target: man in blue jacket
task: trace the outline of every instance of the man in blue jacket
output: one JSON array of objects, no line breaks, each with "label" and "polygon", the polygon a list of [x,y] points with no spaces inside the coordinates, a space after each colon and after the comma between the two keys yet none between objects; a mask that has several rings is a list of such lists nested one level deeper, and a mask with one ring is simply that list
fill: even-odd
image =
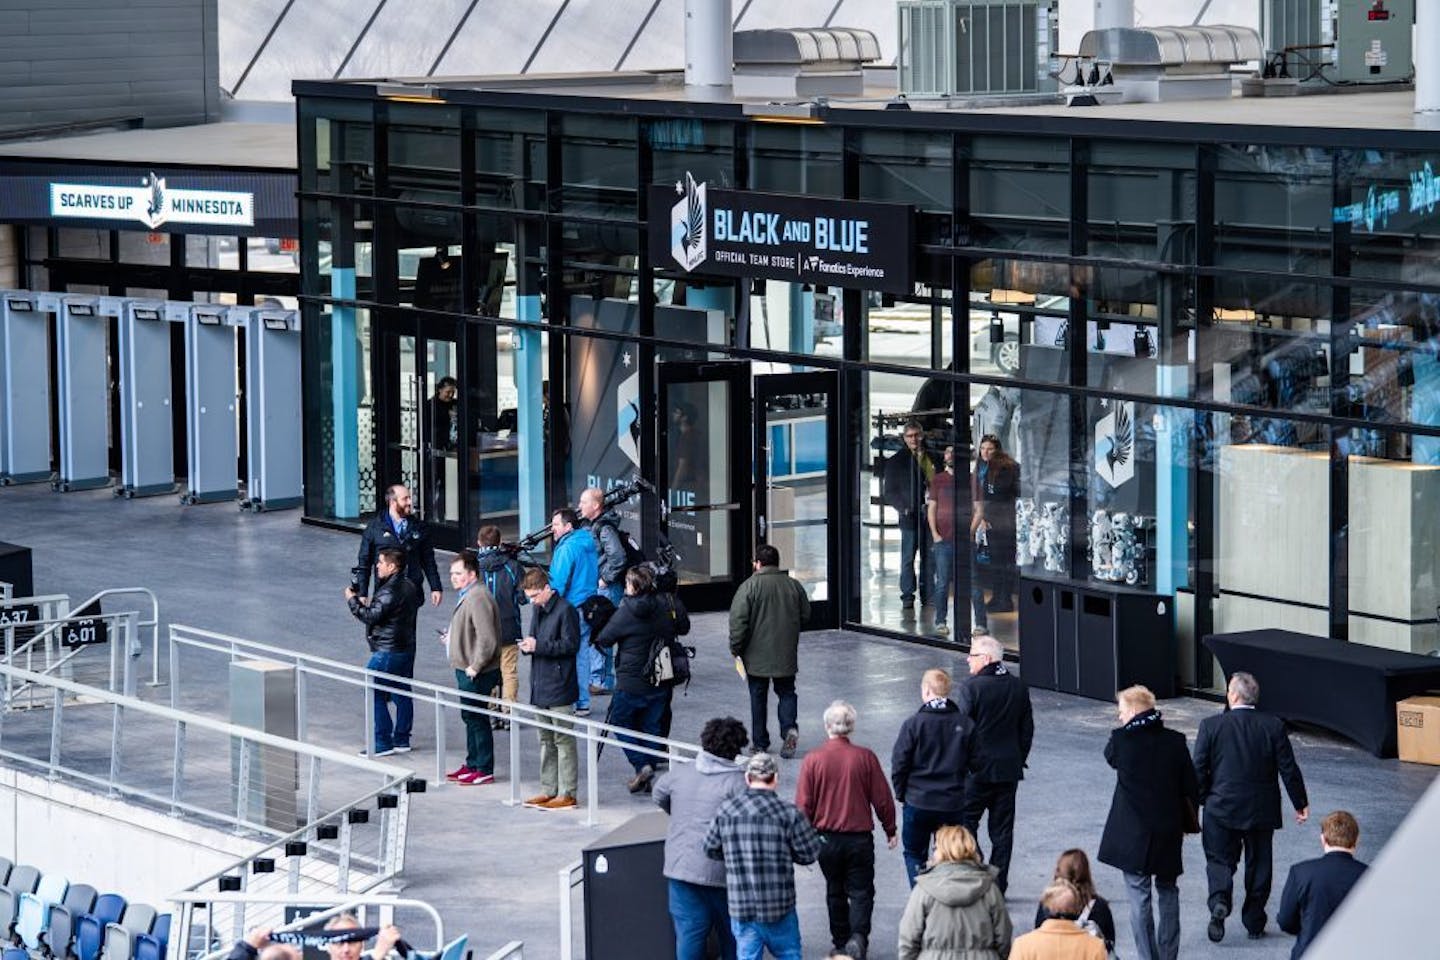
[{"label": "man in blue jacket", "polygon": [[[551,526],[554,544],[549,574],[550,586],[578,611],[583,603],[596,594],[599,580],[598,552],[594,538],[588,531],[577,529],[578,517],[573,509],[561,508],[552,513]],[[589,626],[582,616],[580,620],[580,647],[576,655],[577,674],[580,679],[575,714],[580,717],[590,716],[590,696],[588,685],[597,651],[591,647]]]},{"label": "man in blue jacket", "polygon": [[1292,960],[1299,960],[1368,867],[1353,856],[1358,845],[1359,827],[1353,815],[1342,809],[1326,815],[1321,824],[1322,857],[1296,864],[1292,867],[1283,890],[1277,921],[1282,930],[1297,937],[1291,956]]}]

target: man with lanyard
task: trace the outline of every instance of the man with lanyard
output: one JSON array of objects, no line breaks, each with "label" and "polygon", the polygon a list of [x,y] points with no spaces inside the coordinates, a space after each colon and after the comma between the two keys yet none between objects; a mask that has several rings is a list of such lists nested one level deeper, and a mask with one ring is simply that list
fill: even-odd
[{"label": "man with lanyard", "polygon": [[[466,550],[453,560],[450,567],[451,584],[459,593],[449,627],[442,636],[459,690],[465,693],[488,695],[501,680],[500,667],[501,629],[497,603],[488,589],[476,589],[479,573],[475,555]],[[464,785],[482,785],[493,783],[494,751],[490,719],[479,712],[461,709],[466,732],[466,758],[461,767],[447,774],[447,780]],[[472,701],[469,706],[480,706]]]},{"label": "man with lanyard", "polygon": [[371,574],[380,550],[393,547],[404,552],[406,559],[404,574],[415,586],[418,594],[422,592],[425,581],[429,581],[431,604],[438,607],[443,594],[433,546],[423,522],[412,516],[413,505],[410,490],[404,484],[394,484],[386,490],[387,508],[370,521],[363,533],[352,584],[357,594],[365,595]]},{"label": "man with lanyard", "polygon": [[930,536],[926,510],[926,491],[937,466],[924,448],[924,431],[919,421],[911,420],[905,423],[902,434],[905,446],[885,461],[882,468],[882,499],[899,514],[900,542],[900,588],[903,614],[907,619],[913,617],[915,596],[917,589],[915,558],[919,553],[919,573],[918,590],[922,607],[930,604],[932,587],[931,558],[928,543]]}]

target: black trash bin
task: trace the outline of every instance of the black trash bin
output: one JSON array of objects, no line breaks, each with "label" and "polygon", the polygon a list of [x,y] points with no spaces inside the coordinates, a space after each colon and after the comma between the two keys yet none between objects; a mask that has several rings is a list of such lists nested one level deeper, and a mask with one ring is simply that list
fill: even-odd
[{"label": "black trash bin", "polygon": [[14,597],[29,597],[35,595],[33,583],[32,561],[31,550],[27,547],[9,543],[0,542],[0,581],[12,584]]},{"label": "black trash bin", "polygon": [[632,960],[643,955],[647,960],[675,960],[674,933],[668,909],[668,886],[663,873],[664,841],[668,824],[668,815],[658,810],[635,817],[583,849],[583,893],[586,960]]}]

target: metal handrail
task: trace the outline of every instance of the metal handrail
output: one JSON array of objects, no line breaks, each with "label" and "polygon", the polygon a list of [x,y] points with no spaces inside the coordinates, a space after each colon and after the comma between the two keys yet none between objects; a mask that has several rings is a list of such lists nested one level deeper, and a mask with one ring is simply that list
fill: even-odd
[{"label": "metal handrail", "polygon": [[[622,747],[672,762],[691,762],[700,751],[700,746],[547,709],[405,677],[412,699],[435,706],[435,758],[436,782],[445,782],[445,739],[443,709],[448,707],[510,721],[509,755],[511,794],[508,805],[520,805],[520,727],[526,727],[570,735],[586,742],[587,825],[597,824],[599,743],[621,733],[628,739]],[[306,737],[307,709],[304,700],[303,678],[306,674],[363,688],[367,731],[376,685],[386,689],[397,681],[393,675],[310,654],[173,623],[169,631],[170,679],[172,703],[177,702],[180,690],[179,651],[186,646],[236,656],[248,654],[295,666],[301,677],[297,736]],[[371,750],[371,739],[366,735],[366,754]]]},{"label": "metal handrail", "polygon": [[[101,616],[93,613],[83,613],[86,609],[104,598],[129,594],[142,594],[150,600],[151,619],[136,621],[137,628],[149,627],[152,635],[152,671],[151,686],[159,686],[158,665],[158,645],[159,629],[158,599],[151,589],[141,587],[125,587],[102,590],[80,603],[44,631],[39,631],[13,653],[18,653],[44,639],[68,621]],[[68,596],[58,594],[56,597],[16,598],[20,600],[47,600],[61,598],[68,600]],[[78,649],[47,668],[46,672],[65,662],[78,651]]]},{"label": "metal handrail", "polygon": [[[390,895],[378,895],[357,897],[352,894],[253,894],[242,892],[202,892],[192,888],[166,898],[177,905],[180,920],[178,928],[172,932],[171,943],[180,945],[182,952],[189,943],[190,910],[197,907],[223,903],[239,904],[242,910],[247,905],[311,906],[324,905],[324,909],[272,928],[271,933],[302,929],[344,913],[373,907],[389,913],[398,908],[416,909],[428,915],[435,924],[435,953],[439,952],[446,944],[443,920],[438,911],[427,901]],[[208,960],[225,956],[229,947],[188,958],[184,952],[175,960]]]},{"label": "metal handrail", "polygon": [[[78,620],[102,620],[117,634],[107,645],[110,656],[108,688],[112,692],[116,691],[117,678],[120,682],[119,692],[133,696],[133,673],[131,669],[131,659],[125,653],[136,631],[136,611],[124,611],[108,614],[93,614],[82,617],[65,616],[28,621],[29,626],[46,626],[42,633],[49,637],[55,630]],[[16,648],[11,642],[13,634],[7,629],[6,636],[4,663],[18,666],[17,659],[21,654],[33,655],[34,642],[27,642]],[[69,651],[37,672],[43,677],[52,677],[57,669],[72,662],[76,656],[90,648],[82,644]],[[5,697],[7,708],[35,686],[29,683],[14,684],[14,677],[7,677],[5,685]],[[46,651],[48,660],[49,644],[47,640]]]}]

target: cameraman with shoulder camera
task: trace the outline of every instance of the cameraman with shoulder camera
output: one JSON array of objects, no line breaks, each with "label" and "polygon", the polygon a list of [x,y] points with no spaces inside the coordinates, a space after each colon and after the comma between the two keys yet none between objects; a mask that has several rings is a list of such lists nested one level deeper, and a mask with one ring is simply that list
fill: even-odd
[{"label": "cameraman with shoulder camera", "polygon": [[[387,547],[380,550],[376,565],[376,589],[372,597],[361,596],[353,584],[343,592],[353,615],[366,625],[366,639],[371,651],[366,669],[407,679],[414,676],[416,611],[424,602],[419,590],[404,573],[406,553],[398,548]],[[377,683],[373,698],[373,755],[379,757],[409,752],[413,710],[408,683],[397,682],[389,684]],[[392,721],[388,703],[394,700],[395,714]]]},{"label": "cameraman with shoulder camera", "polygon": [[[605,511],[604,494],[599,488],[590,487],[583,491],[578,499],[579,527],[588,530],[595,540],[598,556],[598,591],[618,608],[622,601],[627,560],[626,551],[619,528],[619,518],[614,510]],[[615,668],[610,650],[601,650],[601,656],[593,658],[589,675],[580,677],[581,684],[588,684],[590,695],[610,694],[615,685]]]},{"label": "cameraman with shoulder camera", "polygon": [[[678,598],[655,592],[655,578],[647,563],[633,567],[625,573],[625,595],[617,610],[594,641],[601,650],[615,646],[616,685],[608,720],[613,725],[652,735],[660,735],[663,716],[668,706],[673,685],[656,677],[654,671],[657,651],[690,629],[688,614]],[[626,748],[624,752],[636,773],[626,784],[631,793],[639,793],[650,788],[660,758]],[[623,736],[616,736],[623,743],[637,742]]]}]

